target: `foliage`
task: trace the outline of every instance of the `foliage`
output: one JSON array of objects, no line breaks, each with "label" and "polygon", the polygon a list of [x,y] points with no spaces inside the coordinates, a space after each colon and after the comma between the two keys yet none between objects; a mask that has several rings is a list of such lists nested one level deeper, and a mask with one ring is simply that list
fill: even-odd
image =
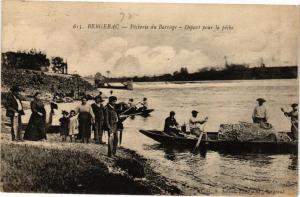
[{"label": "foliage", "polygon": [[37,50],[33,49],[28,52],[23,51],[2,53],[2,67],[19,68],[24,69],[28,69],[41,71],[41,70],[45,71],[49,70],[50,62],[46,55],[40,51],[35,51]]},{"label": "foliage", "polygon": [[64,62],[63,58],[59,57],[53,57],[51,60],[52,66],[52,70],[56,73],[65,73],[65,69],[67,69],[67,63]]},{"label": "foliage", "polygon": [[94,90],[94,87],[88,82],[80,77],[78,77],[78,81],[76,77],[71,76],[59,75],[49,75],[42,72],[29,70],[17,69],[12,69],[2,68],[1,78],[2,86],[10,87],[13,85],[18,85],[24,89],[31,89],[35,91],[38,90],[44,92],[53,92],[54,89],[58,89],[61,93],[69,93],[77,89],[77,82],[79,85],[80,91],[90,90]]}]

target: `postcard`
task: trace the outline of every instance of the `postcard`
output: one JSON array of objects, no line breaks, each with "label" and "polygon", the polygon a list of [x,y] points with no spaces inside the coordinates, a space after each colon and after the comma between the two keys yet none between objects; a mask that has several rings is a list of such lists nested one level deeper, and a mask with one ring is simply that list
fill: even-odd
[{"label": "postcard", "polygon": [[119,3],[4,0],[2,5],[1,108],[1,191],[7,193],[115,194],[148,195],[248,195],[255,196],[266,195],[295,196],[298,192],[298,117],[299,83],[298,79],[299,21],[299,7],[290,5],[251,5],[148,3]]}]

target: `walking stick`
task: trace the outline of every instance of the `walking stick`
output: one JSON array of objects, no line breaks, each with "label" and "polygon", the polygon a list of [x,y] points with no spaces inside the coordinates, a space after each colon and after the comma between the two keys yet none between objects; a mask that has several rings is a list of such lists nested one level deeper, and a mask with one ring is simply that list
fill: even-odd
[{"label": "walking stick", "polygon": [[119,136],[119,145],[121,145],[122,141],[122,137],[123,129],[120,129],[119,133],[120,131]]}]

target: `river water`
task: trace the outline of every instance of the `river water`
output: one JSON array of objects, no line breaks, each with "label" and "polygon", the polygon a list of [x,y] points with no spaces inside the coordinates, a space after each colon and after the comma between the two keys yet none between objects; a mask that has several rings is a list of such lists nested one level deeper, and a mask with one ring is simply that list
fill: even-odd
[{"label": "river water", "polygon": [[[183,190],[186,195],[215,194],[261,194],[288,193],[295,194],[297,190],[297,155],[263,154],[247,154],[239,155],[210,151],[204,156],[190,154],[190,150],[171,150],[161,147],[158,143],[138,132],[139,129],[163,129],[164,120],[171,110],[175,111],[177,121],[181,124],[188,121],[193,109],[198,110],[200,116],[208,116],[209,120],[205,128],[206,131],[218,131],[220,123],[236,123],[240,121],[250,122],[253,109],[256,104],[256,98],[261,97],[267,99],[266,106],[270,115],[270,122],[279,131],[289,130],[290,126],[289,120],[280,111],[281,106],[290,111],[290,104],[298,101],[298,80],[264,80],[242,81],[215,81],[184,83],[134,83],[134,91],[114,90],[114,94],[121,101],[126,101],[132,97],[137,103],[144,97],[148,97],[149,108],[156,109],[148,118],[138,117],[125,120],[122,146],[136,151],[145,157],[151,159],[153,168],[158,172],[168,177],[170,181],[175,183]],[[64,108],[68,109],[73,108],[77,104],[60,104],[60,109]]]}]

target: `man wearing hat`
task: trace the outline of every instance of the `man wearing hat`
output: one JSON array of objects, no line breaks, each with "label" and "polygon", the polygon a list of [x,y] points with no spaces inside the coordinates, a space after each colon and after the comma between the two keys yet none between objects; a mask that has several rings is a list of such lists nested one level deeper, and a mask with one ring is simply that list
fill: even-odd
[{"label": "man wearing hat", "polygon": [[292,107],[292,111],[288,112],[285,112],[283,108],[281,108],[281,109],[285,116],[290,117],[291,121],[291,134],[290,136],[295,140],[299,139],[298,138],[298,104],[296,103],[294,103],[290,106]]},{"label": "man wearing hat", "polygon": [[257,100],[258,104],[254,109],[252,117],[254,123],[259,123],[264,122],[266,123],[268,119],[268,115],[267,110],[264,104],[266,101],[266,100],[262,98],[258,98]]},{"label": "man wearing hat", "polygon": [[179,125],[176,120],[175,117],[175,112],[173,111],[171,111],[169,115],[170,116],[165,119],[164,130],[164,132],[169,135],[176,136],[179,134],[179,128],[178,130]]},{"label": "man wearing hat", "polygon": [[198,111],[194,110],[192,110],[192,116],[189,121],[189,125],[191,134],[193,134],[197,136],[200,136],[200,132],[201,133],[203,129],[201,129],[201,125],[203,125],[206,121],[207,123],[208,117],[207,117],[203,120],[200,119],[196,116],[198,115]]},{"label": "man wearing hat", "polygon": [[93,112],[95,116],[95,121],[93,126],[94,130],[94,138],[96,143],[104,144],[104,142],[102,140],[103,133],[104,117],[104,107],[102,103],[104,101],[101,96],[97,96],[96,98],[95,96],[95,103],[94,103],[91,105]]},{"label": "man wearing hat", "polygon": [[6,116],[10,118],[11,124],[11,129],[12,141],[16,141],[15,140],[19,141],[23,141],[22,126],[21,116],[25,114],[23,108],[21,100],[19,96],[20,89],[19,86],[14,86],[9,90],[11,91],[8,95],[6,105],[5,103],[6,112]]},{"label": "man wearing hat", "polygon": [[118,124],[119,118],[117,113],[115,109],[115,106],[117,101],[117,97],[113,96],[111,96],[110,95],[109,100],[105,108],[105,126],[108,132],[108,155],[109,157],[117,155],[116,154],[116,153],[118,142],[118,134],[117,136],[118,128]]}]

